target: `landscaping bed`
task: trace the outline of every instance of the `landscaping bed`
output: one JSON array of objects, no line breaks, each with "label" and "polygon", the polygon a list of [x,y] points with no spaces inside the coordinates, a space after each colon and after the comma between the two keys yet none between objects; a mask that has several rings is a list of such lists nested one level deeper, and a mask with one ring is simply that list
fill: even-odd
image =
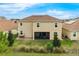
[{"label": "landscaping bed", "polygon": [[[59,56],[68,55],[66,56],[73,55],[77,55],[79,54],[75,52],[78,52],[75,50],[79,48],[78,44],[79,45],[78,41],[65,40],[61,40],[61,44],[62,44],[61,48],[57,50],[59,53],[57,53],[51,52],[53,53],[48,52],[46,47],[49,42],[53,43],[52,42],[54,41],[50,40],[16,40],[13,46],[11,47],[9,47],[9,51],[4,53],[1,53],[0,55],[11,56],[15,56],[13,55],[18,56]],[[64,48],[66,52],[61,53],[60,50],[61,52]],[[58,51],[58,50],[59,50],[60,51]],[[73,51],[72,52],[72,50],[73,50]]]}]

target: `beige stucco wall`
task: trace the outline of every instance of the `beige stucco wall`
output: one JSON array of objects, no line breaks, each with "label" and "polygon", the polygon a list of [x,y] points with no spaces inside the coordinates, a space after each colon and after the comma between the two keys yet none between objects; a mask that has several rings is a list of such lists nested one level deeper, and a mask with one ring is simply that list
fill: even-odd
[{"label": "beige stucco wall", "polygon": [[39,21],[40,27],[37,27],[37,23],[39,22],[35,22],[33,24],[33,32],[50,32],[50,38],[52,41],[54,33],[55,32],[59,33],[58,34],[58,38],[61,39],[63,38],[61,38],[62,34],[62,23],[57,22],[59,23],[57,23],[58,27],[56,29],[55,27],[55,22],[40,22]]},{"label": "beige stucco wall", "polygon": [[79,40],[79,30],[77,33],[77,40]]},{"label": "beige stucco wall", "polygon": [[22,26],[20,26],[20,21],[18,24],[18,32],[20,37],[20,31],[23,31],[23,35],[24,33],[25,37],[29,37],[33,39],[34,39],[34,32],[50,32],[50,39],[53,39],[54,32],[58,32],[58,38],[61,39],[63,38],[61,38],[62,34],[62,23],[57,22],[58,27],[56,29],[55,26],[55,22],[39,22],[40,23],[40,27],[37,27],[37,24],[38,22],[32,22],[34,23],[30,22],[22,22]]},{"label": "beige stucco wall", "polygon": [[79,32],[76,32],[76,36],[74,37],[73,35],[74,31],[69,31],[65,29],[63,29],[63,34],[68,36],[69,39],[74,40],[79,40]]},{"label": "beige stucco wall", "polygon": [[71,32],[65,29],[62,29],[62,31],[63,35],[65,35],[69,37],[67,38],[71,38]]},{"label": "beige stucco wall", "polygon": [[77,39],[77,35],[76,37],[73,36],[73,32],[71,32],[70,36],[71,34],[70,39],[72,40],[76,40]]},{"label": "beige stucco wall", "polygon": [[76,36],[74,38],[73,33],[75,32],[71,32],[71,38],[70,36],[71,40],[79,40],[79,32],[76,32]]},{"label": "beige stucco wall", "polygon": [[[20,36],[20,31],[23,31],[23,35],[24,34],[26,38],[30,38],[33,39],[34,37],[34,32],[50,32],[50,38],[52,41],[54,34],[54,32],[57,32],[58,34],[58,38],[61,39],[62,39],[62,34],[66,35],[72,40],[79,40],[79,31],[77,31],[77,34],[75,38],[73,35],[74,32],[72,30],[72,32],[65,29],[62,29],[62,23],[56,22],[40,22],[39,21],[40,27],[37,27],[37,24],[38,22],[22,22],[22,26],[20,26],[20,22],[18,22],[18,32]],[[58,27],[56,29],[55,24],[56,23],[57,23]],[[17,31],[11,30],[15,32]]]},{"label": "beige stucco wall", "polygon": [[22,22],[22,26],[20,26],[20,21],[18,24],[18,32],[20,37],[20,31],[23,31],[23,35],[27,38],[32,38],[33,34],[32,36],[32,22]]},{"label": "beige stucco wall", "polygon": [[14,34],[17,34],[18,33],[17,29],[14,29],[10,31]]}]

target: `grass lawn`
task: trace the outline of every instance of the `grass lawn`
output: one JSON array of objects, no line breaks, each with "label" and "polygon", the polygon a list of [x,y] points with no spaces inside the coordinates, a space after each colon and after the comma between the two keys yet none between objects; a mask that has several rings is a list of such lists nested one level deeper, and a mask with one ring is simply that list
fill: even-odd
[{"label": "grass lawn", "polygon": [[[51,53],[33,53],[19,52],[14,52],[12,49],[17,47],[21,45],[30,46],[30,47],[37,46],[42,47],[46,47],[46,44],[49,42],[53,43],[52,42],[52,40],[16,40],[12,48],[11,46],[9,49],[9,52],[4,53],[0,53],[1,56],[63,56],[68,55],[66,56],[73,55],[79,55],[76,53],[71,54],[73,53],[62,53],[58,54],[57,52],[57,54]],[[61,41],[62,47],[69,49],[72,49],[76,47],[74,44],[77,43],[75,41],[67,40],[63,40]],[[79,47],[78,44],[77,47]]]},{"label": "grass lawn", "polygon": [[47,53],[27,53],[21,52],[19,53],[14,52],[10,53],[1,53],[0,56],[77,56],[77,54],[65,54],[63,53],[59,54]]}]

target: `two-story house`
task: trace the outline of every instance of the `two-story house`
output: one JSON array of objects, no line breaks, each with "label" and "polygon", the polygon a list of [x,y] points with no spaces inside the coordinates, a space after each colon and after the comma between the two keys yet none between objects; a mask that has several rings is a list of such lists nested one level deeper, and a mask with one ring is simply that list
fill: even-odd
[{"label": "two-story house", "polygon": [[23,38],[23,37],[27,39],[34,39],[32,40],[39,39],[48,39],[52,40],[54,38],[54,34],[57,34],[59,39],[61,40],[62,38],[62,21],[54,17],[53,17],[46,15],[34,15],[27,17],[23,19],[18,22],[18,33],[19,37]]}]

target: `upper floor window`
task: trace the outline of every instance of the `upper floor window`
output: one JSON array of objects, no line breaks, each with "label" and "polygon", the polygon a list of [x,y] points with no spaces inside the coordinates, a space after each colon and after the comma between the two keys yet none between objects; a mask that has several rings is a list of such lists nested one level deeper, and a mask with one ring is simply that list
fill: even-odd
[{"label": "upper floor window", "polygon": [[40,27],[40,25],[41,24],[37,23],[37,27]]},{"label": "upper floor window", "polygon": [[20,31],[21,36],[23,33],[23,31]]},{"label": "upper floor window", "polygon": [[22,26],[22,23],[20,23],[20,26]]},{"label": "upper floor window", "polygon": [[74,31],[73,36],[76,37],[76,32],[75,33]]},{"label": "upper floor window", "polygon": [[17,23],[16,19],[14,22],[15,23]]},{"label": "upper floor window", "polygon": [[55,23],[55,27],[58,27],[57,24],[58,23]]}]

